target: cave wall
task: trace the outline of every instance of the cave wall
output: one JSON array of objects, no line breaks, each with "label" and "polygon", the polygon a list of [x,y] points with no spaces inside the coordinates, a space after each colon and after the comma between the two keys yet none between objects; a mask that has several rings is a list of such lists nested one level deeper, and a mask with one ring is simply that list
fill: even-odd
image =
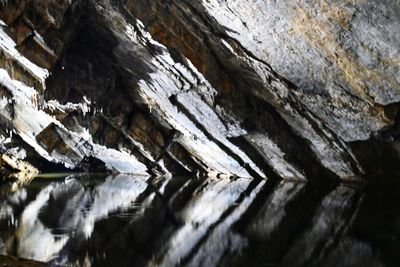
[{"label": "cave wall", "polygon": [[44,172],[50,163],[81,170],[106,170],[148,175],[201,175],[310,180],[315,181],[388,179],[399,177],[397,165],[399,161],[398,101],[400,97],[400,50],[400,8],[397,1],[268,1],[224,1],[98,0],[50,0],[44,1],[10,0],[1,2],[0,15],[2,22],[0,36],[1,100],[1,146],[4,153],[29,161]]}]

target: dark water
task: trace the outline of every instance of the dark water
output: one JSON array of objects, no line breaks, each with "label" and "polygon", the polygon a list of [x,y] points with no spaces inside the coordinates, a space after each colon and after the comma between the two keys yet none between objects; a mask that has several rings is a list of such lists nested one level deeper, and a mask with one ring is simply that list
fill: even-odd
[{"label": "dark water", "polygon": [[[168,179],[157,179],[120,175],[106,177],[70,176],[65,179],[49,180],[36,180],[28,186],[12,193],[6,184],[0,190],[0,255],[7,255],[44,262],[51,266],[364,266],[400,266],[400,195],[394,186],[378,186],[340,185],[325,189],[304,183],[248,180],[239,178],[234,180],[179,177]],[[9,262],[4,256],[0,256],[0,261]],[[33,266],[31,262],[25,266]]]}]

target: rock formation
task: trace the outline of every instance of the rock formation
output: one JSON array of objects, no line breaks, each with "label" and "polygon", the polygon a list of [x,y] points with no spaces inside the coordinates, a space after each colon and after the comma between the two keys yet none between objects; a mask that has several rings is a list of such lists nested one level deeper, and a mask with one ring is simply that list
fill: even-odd
[{"label": "rock formation", "polygon": [[289,179],[317,181],[391,179],[399,176],[398,164],[400,155],[398,103],[400,99],[400,5],[396,0],[347,1],[197,0],[6,0],[0,3],[1,26],[0,31],[0,130],[1,152],[26,161],[42,171],[66,168],[77,170],[100,170],[147,175],[199,175]]}]

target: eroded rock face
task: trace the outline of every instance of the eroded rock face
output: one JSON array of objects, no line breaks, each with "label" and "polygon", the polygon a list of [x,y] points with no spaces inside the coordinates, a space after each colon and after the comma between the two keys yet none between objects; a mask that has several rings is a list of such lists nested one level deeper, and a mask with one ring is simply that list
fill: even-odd
[{"label": "eroded rock face", "polygon": [[[3,21],[0,35],[1,63],[1,134],[7,142],[2,142],[3,151],[10,154],[13,147],[24,147],[28,159],[44,170],[50,161],[74,169],[107,169],[118,172],[160,175],[199,174],[261,178],[301,179],[322,181],[336,179],[370,179],[380,176],[400,176],[395,167],[399,161],[398,106],[400,95],[400,19],[400,7],[396,1],[321,1],[317,3],[293,1],[182,1],[140,0],[112,1],[108,0],[16,1],[3,2],[0,12]],[[17,133],[7,139],[9,131]]]}]

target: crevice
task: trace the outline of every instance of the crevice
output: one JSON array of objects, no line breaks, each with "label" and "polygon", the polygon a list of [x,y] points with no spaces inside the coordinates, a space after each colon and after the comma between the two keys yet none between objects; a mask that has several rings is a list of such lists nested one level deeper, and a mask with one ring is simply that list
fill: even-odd
[{"label": "crevice", "polygon": [[253,178],[265,179],[259,175],[249,164],[250,163],[243,162],[245,161],[233,152],[233,151],[220,141],[209,133],[205,127],[198,121],[196,117],[192,115],[188,109],[182,104],[177,99],[176,95],[172,95],[169,99],[171,102],[173,104],[182,112],[187,116],[189,117],[191,121],[195,124],[197,128],[201,130],[207,138],[215,143],[226,153],[239,163],[241,167],[243,167]]}]

